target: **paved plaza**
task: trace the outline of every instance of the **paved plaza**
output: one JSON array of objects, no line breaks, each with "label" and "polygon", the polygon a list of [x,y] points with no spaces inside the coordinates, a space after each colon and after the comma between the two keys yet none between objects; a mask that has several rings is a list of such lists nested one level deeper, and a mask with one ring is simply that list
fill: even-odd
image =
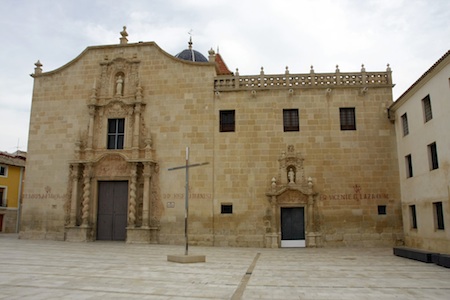
[{"label": "paved plaza", "polygon": [[122,242],[102,242],[78,243],[17,239],[17,235],[0,234],[0,299],[450,299],[450,270],[433,264],[427,264],[394,256],[391,248],[358,249],[352,248],[286,248],[282,249],[190,247],[189,254],[206,255],[206,263],[182,264],[167,261],[167,255],[184,254],[184,245],[127,244]]}]

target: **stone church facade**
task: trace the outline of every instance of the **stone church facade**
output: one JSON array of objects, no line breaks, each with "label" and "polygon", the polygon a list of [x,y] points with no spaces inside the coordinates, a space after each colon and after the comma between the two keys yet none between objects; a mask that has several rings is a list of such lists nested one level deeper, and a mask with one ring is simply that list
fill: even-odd
[{"label": "stone church facade", "polygon": [[306,74],[291,74],[288,68],[281,74],[267,75],[262,68],[260,74],[248,76],[229,71],[220,55],[211,50],[207,59],[190,47],[176,56],[167,53],[154,42],[128,43],[124,29],[120,44],[89,47],[73,60],[56,70],[43,72],[41,63],[36,62],[27,159],[27,174],[22,211],[20,237],[75,241],[122,240],[131,243],[182,244],[184,240],[185,170],[169,171],[173,167],[184,165],[187,146],[191,163],[209,163],[189,170],[189,241],[191,245],[259,247],[389,246],[402,243],[402,223],[394,125],[387,118],[387,108],[392,102],[392,86],[391,71],[367,72],[364,67],[358,72],[343,73],[338,69],[329,73],[315,73],[313,66]]}]

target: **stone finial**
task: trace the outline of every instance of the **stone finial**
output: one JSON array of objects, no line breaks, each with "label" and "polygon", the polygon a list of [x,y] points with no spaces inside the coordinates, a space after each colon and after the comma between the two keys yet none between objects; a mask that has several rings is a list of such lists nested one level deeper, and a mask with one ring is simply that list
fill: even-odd
[{"label": "stone finial", "polygon": [[361,67],[361,72],[366,72],[366,70],[364,64],[362,64]]},{"label": "stone finial", "polygon": [[35,74],[41,74],[42,72],[42,66],[43,66],[40,61],[39,59],[34,65],[35,65]]},{"label": "stone finial", "polygon": [[388,62],[387,67],[386,71],[388,72],[391,72],[390,64]]},{"label": "stone finial", "polygon": [[276,180],[276,179],[274,176],[271,180],[271,186],[273,190],[276,188],[276,183],[277,185]]},{"label": "stone finial", "polygon": [[215,52],[212,47],[208,52],[209,56],[209,62],[214,62],[215,60]]},{"label": "stone finial", "polygon": [[310,73],[313,74],[314,73],[314,69],[312,64],[310,68]]},{"label": "stone finial", "polygon": [[127,38],[128,34],[126,30],[126,26],[123,26],[123,31],[120,32],[121,36],[120,40],[120,44],[126,44],[128,43],[128,39]]},{"label": "stone finial", "polygon": [[264,68],[262,67],[261,66],[260,75],[264,75]]},{"label": "stone finial", "polygon": [[239,70],[240,69],[236,68],[235,76],[239,76]]},{"label": "stone finial", "polygon": [[334,72],[339,73],[340,72],[339,65],[336,65],[336,71]]},{"label": "stone finial", "polygon": [[285,69],[285,74],[289,74],[289,69],[287,65]]}]

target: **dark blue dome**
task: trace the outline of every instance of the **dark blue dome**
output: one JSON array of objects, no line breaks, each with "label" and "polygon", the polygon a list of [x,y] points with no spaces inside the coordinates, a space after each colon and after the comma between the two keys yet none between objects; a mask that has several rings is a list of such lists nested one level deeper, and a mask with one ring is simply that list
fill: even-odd
[{"label": "dark blue dome", "polygon": [[192,49],[192,40],[191,38],[188,44],[189,44],[189,48],[184,50],[174,56],[177,57],[177,58],[189,61],[198,62],[208,62],[208,59],[198,51]]}]

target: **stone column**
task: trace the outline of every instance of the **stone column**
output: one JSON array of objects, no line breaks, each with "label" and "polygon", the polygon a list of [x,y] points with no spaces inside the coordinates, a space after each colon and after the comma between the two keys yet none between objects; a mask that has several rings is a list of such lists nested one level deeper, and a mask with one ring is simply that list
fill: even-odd
[{"label": "stone column", "polygon": [[93,105],[89,105],[89,116],[90,114],[88,129],[87,150],[88,149],[92,149],[93,145],[94,133],[94,126],[95,110],[95,106]]},{"label": "stone column", "polygon": [[82,225],[86,227],[89,225],[89,221],[91,190],[91,172],[92,166],[89,164],[85,164],[84,168],[83,177],[83,192],[82,213]]},{"label": "stone column", "polygon": [[77,212],[78,191],[78,185],[79,173],[78,175],[79,169],[79,165],[75,163],[76,164],[72,164],[71,174],[72,188],[71,200],[70,217],[70,223],[69,221],[70,226],[76,226]]},{"label": "stone column", "polygon": [[135,226],[135,222],[136,218],[135,213],[136,215],[136,191],[137,171],[137,164],[133,163],[131,170],[130,187],[129,205],[128,226],[132,228],[136,227]]},{"label": "stone column", "polygon": [[133,138],[132,145],[133,151],[133,155],[136,156],[135,158],[137,158],[138,153],[137,152],[139,148],[139,136],[140,128],[141,108],[141,103],[136,103],[134,109],[134,119]]},{"label": "stone column", "polygon": [[143,195],[143,209],[142,214],[143,212],[142,221],[142,227],[147,228],[149,227],[150,203],[150,189],[151,171],[151,167],[150,163],[146,162],[144,165],[144,169],[143,174],[144,178]]}]

